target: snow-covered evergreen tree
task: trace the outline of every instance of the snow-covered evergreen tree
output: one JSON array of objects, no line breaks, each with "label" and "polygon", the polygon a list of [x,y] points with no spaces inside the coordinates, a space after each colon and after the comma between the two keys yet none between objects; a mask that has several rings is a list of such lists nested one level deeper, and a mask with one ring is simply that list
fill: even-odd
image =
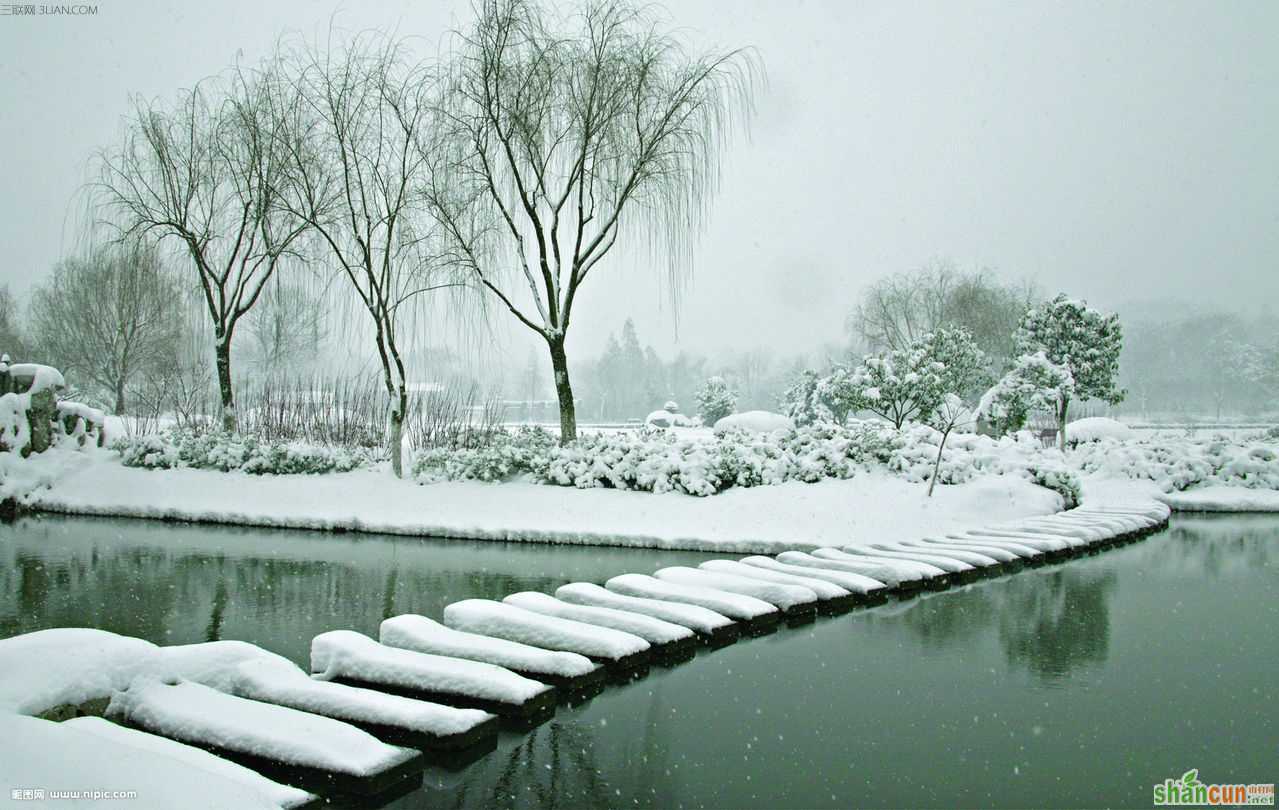
[{"label": "snow-covered evergreen tree", "polygon": [[1015,344],[1022,358],[1041,352],[1049,363],[1065,368],[1073,381],[1073,390],[1059,397],[1056,414],[1060,447],[1065,448],[1065,432],[1069,408],[1072,398],[1101,400],[1110,404],[1117,404],[1123,400],[1125,392],[1117,386],[1119,359],[1123,341],[1122,328],[1117,314],[1105,313],[1087,306],[1085,302],[1059,295],[1052,300],[1027,311],[1014,337]]},{"label": "snow-covered evergreen tree", "polygon": [[890,351],[877,356],[868,356],[849,378],[850,398],[856,402],[856,409],[870,411],[892,423],[898,429],[906,422],[924,417],[933,411],[946,393],[944,365],[932,356],[929,344],[924,338],[913,342],[907,349]]},{"label": "snow-covered evergreen tree", "polygon": [[994,424],[999,433],[1015,431],[1023,427],[1031,413],[1039,411],[1055,415],[1062,413],[1076,390],[1074,380],[1068,367],[1052,363],[1042,351],[1022,356],[1012,370],[982,396],[977,410],[978,415]]},{"label": "snow-covered evergreen tree", "polygon": [[713,425],[720,419],[735,412],[737,403],[737,394],[721,376],[712,376],[706,380],[705,384],[696,397],[699,413],[704,424]]}]

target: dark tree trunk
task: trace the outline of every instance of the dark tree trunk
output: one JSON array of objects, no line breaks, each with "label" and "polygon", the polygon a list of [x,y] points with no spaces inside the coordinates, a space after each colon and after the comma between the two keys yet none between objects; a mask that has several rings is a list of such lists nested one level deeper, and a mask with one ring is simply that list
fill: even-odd
[{"label": "dark tree trunk", "polygon": [[576,429],[575,406],[569,377],[563,337],[548,340],[560,416],[561,445],[566,444],[576,439]]},{"label": "dark tree trunk", "polygon": [[1059,449],[1064,452],[1066,448],[1066,428],[1069,402],[1069,398],[1063,396],[1060,401],[1058,416],[1058,437]]},{"label": "dark tree trunk", "polygon": [[215,338],[215,351],[221,409],[221,421],[223,429],[229,432],[234,432],[237,426],[231,375],[230,338],[219,335]]},{"label": "dark tree trunk", "polygon": [[116,382],[115,391],[115,400],[114,411],[116,415],[125,415],[126,401],[125,384],[123,379]]}]

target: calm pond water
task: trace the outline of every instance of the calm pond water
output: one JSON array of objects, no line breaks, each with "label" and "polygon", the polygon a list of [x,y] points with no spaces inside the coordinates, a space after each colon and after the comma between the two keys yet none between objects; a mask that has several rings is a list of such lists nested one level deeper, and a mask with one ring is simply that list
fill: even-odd
[{"label": "calm pond water", "polygon": [[[1196,767],[1203,782],[1274,782],[1279,774],[1279,576],[1279,517],[1175,517],[1170,530],[1119,550],[819,621],[715,650],[604,693],[527,734],[504,734],[498,750],[458,774],[430,774],[430,784],[394,807],[556,807],[1149,806],[1152,785]],[[43,516],[0,527],[0,637],[55,626],[92,626],[172,644],[230,637],[251,641],[305,664],[310,636],[328,629],[351,628],[374,634],[381,618],[408,611],[438,617],[444,604],[470,595],[487,597],[706,559],[698,553],[362,537]]]}]

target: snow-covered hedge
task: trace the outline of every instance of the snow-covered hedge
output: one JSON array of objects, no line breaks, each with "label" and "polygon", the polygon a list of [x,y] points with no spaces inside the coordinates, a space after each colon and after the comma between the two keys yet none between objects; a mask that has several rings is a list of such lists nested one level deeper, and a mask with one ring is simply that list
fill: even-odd
[{"label": "snow-covered hedge", "polygon": [[120,438],[111,444],[111,449],[119,453],[125,466],[159,469],[182,467],[236,471],[254,474],[313,474],[348,471],[371,464],[375,460],[368,451],[294,443],[279,443],[262,441],[254,437],[215,431],[195,431],[188,429],[175,428],[160,434]]},{"label": "snow-covered hedge", "polygon": [[[887,469],[916,482],[931,478],[940,434],[926,426],[899,431],[880,421],[854,421],[844,427],[824,422],[770,434],[731,429],[714,436],[685,437],[664,430],[587,434],[568,446],[559,448],[551,435],[539,430],[520,430],[481,450],[435,451],[419,455],[414,464],[414,476],[423,483],[444,480],[503,480],[522,475],[541,483],[582,488],[608,488],[709,496],[732,487],[753,487],[794,481],[815,482],[828,478],[847,479],[866,469]],[[1039,449],[1037,442],[965,436],[951,439],[943,455],[938,483],[963,483],[981,474],[1018,475],[1059,492],[1070,506],[1078,501],[1079,483],[1059,457]]]},{"label": "snow-covered hedge", "polygon": [[1114,477],[1151,480],[1166,492],[1179,491],[1196,486],[1220,485],[1279,490],[1279,445],[1271,441],[1236,441],[1223,436],[1207,438],[1178,438],[1157,436],[1147,439],[1125,442],[1109,439],[1084,444],[1071,454],[1072,463],[1085,473]]},{"label": "snow-covered hedge", "polygon": [[549,455],[557,445],[557,438],[540,427],[522,427],[513,432],[497,432],[488,445],[480,448],[454,450],[438,448],[417,452],[412,467],[413,476],[418,480],[427,483],[445,480],[467,480],[498,481],[528,473],[541,473],[549,463]]}]

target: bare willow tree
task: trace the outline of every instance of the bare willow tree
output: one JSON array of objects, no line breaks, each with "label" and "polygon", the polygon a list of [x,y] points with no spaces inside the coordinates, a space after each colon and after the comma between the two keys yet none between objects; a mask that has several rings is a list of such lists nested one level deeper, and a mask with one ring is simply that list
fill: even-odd
[{"label": "bare willow tree", "polygon": [[135,244],[117,246],[98,246],[85,256],[65,259],[56,266],[52,275],[33,291],[30,306],[31,325],[39,351],[64,371],[98,387],[114,398],[114,413],[126,413],[128,392],[135,381],[166,363],[183,329],[181,297],[173,279],[165,272],[154,249]]},{"label": "bare willow tree", "polygon": [[578,293],[626,231],[666,260],[673,295],[689,263],[692,243],[706,221],[708,203],[717,188],[722,157],[730,137],[747,124],[761,69],[751,50],[693,53],[675,36],[663,32],[650,13],[623,0],[592,2],[565,20],[533,0],[483,0],[475,27],[461,36],[442,100],[450,138],[426,193],[431,209],[453,241],[454,259],[548,347],[560,411],[561,442],[576,437],[576,415],[566,353],[566,339]]},{"label": "bare willow tree", "polygon": [[401,477],[404,421],[409,407],[409,385],[404,354],[405,326],[424,293],[460,285],[450,276],[451,264],[435,249],[435,224],[415,202],[415,190],[426,185],[431,167],[421,142],[436,132],[431,95],[435,86],[430,70],[409,60],[402,43],[374,35],[362,35],[343,45],[298,45],[285,58],[287,82],[276,96],[276,116],[286,123],[284,145],[290,164],[282,186],[284,206],[301,226],[307,228],[350,285],[359,306],[369,316],[384,386],[390,401],[388,447],[394,473]]},{"label": "bare willow tree", "polygon": [[171,108],[136,99],[122,145],[101,155],[101,175],[98,186],[124,238],[150,238],[177,242],[190,260],[211,324],[224,428],[236,429],[232,378],[231,347],[237,326],[254,305],[283,257],[290,253],[304,228],[279,208],[277,191],[285,165],[278,147],[278,120],[271,115],[269,75],[236,70],[216,80],[208,80],[183,93]]}]

